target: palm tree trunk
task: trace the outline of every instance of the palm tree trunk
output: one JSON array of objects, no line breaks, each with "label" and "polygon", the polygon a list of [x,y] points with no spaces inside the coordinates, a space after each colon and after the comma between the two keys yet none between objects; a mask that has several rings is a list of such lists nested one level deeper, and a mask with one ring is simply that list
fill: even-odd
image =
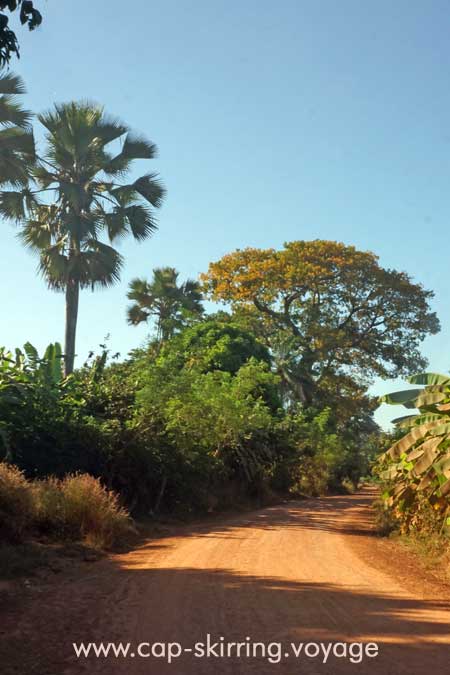
[{"label": "palm tree trunk", "polygon": [[72,373],[74,368],[76,331],[79,301],[79,282],[73,280],[68,282],[66,289],[66,312],[65,335],[65,374],[66,376]]}]

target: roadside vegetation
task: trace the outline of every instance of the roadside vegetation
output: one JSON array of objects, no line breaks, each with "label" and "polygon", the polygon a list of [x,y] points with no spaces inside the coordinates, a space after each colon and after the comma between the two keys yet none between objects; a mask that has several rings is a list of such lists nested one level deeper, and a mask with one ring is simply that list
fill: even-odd
[{"label": "roadside vegetation", "polygon": [[121,507],[116,495],[101,485],[99,481],[88,475],[68,475],[63,479],[50,478],[31,481],[26,479],[21,471],[13,465],[0,463],[0,504],[2,539],[10,543],[21,542],[27,534],[40,533],[57,540],[82,541],[95,547],[109,548],[118,543],[132,531],[131,520],[126,510]]},{"label": "roadside vegetation", "polygon": [[[174,267],[157,268],[132,280],[122,308],[130,326],[148,323],[149,339],[124,358],[111,354],[106,343],[83,363],[76,363],[76,333],[83,289],[109,286],[119,281],[123,261],[117,244],[125,235],[141,243],[157,231],[156,213],[166,194],[154,170],[128,181],[134,160],[154,160],[157,147],[91,102],[66,102],[35,118],[17,100],[24,95],[24,84],[14,75],[0,77],[0,215],[17,228],[19,240],[37,255],[39,272],[52,290],[64,293],[66,306],[65,342],[54,342],[40,355],[30,341],[20,348],[0,350],[0,536],[11,544],[33,536],[82,541],[107,549],[128,535],[133,517],[209,512],[246,503],[264,503],[279,496],[306,496],[355,488],[370,469],[383,441],[372,416],[379,402],[367,393],[373,377],[408,377],[427,366],[419,350],[424,338],[439,331],[439,321],[429,307],[433,294],[402,272],[381,267],[376,255],[335,241],[290,241],[280,250],[237,250],[212,263],[199,280],[182,280]],[[385,502],[403,529],[448,528],[449,472],[448,436],[449,379],[427,375],[413,380],[426,388],[409,399],[393,395],[390,401],[406,403],[421,410],[419,417],[399,422],[412,430],[378,461],[379,477],[386,483]],[[33,123],[43,126],[46,136],[40,148],[34,142]],[[206,299],[221,305],[209,314],[205,309]]]},{"label": "roadside vegetation", "polygon": [[441,568],[450,578],[450,376],[436,373],[423,373],[409,378],[409,383],[417,387],[388,394],[381,398],[382,402],[405,408],[406,414],[392,420],[395,426],[394,441],[386,451],[380,454],[374,468],[374,472],[381,486],[381,497],[377,505],[379,529],[383,534],[400,533],[403,542],[424,558],[429,567]]}]

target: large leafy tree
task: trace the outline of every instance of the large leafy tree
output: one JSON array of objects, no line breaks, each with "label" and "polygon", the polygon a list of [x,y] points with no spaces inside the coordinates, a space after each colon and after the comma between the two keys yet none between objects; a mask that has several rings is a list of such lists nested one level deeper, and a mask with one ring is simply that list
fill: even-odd
[{"label": "large leafy tree", "polygon": [[46,130],[46,147],[33,172],[33,183],[21,190],[4,191],[0,195],[0,213],[21,226],[20,236],[24,244],[39,255],[39,269],[52,289],[65,292],[66,305],[65,360],[66,374],[71,373],[74,366],[76,332],[80,289],[110,286],[119,280],[123,259],[112,244],[129,234],[139,242],[151,235],[157,227],[153,210],[162,204],[164,190],[155,173],[149,173],[129,182],[125,180],[135,159],[154,159],[157,146],[143,138],[133,135],[125,124],[107,116],[102,108],[90,103],[71,103],[54,106],[53,110],[39,116],[40,121]]},{"label": "large leafy tree", "polygon": [[28,26],[29,30],[33,30],[42,24],[42,16],[31,0],[0,0],[0,68],[9,63],[12,55],[20,56],[19,46],[16,34],[9,26],[9,18],[5,11],[12,12],[18,11],[21,24]]},{"label": "large leafy tree", "polygon": [[33,134],[31,128],[31,113],[23,108],[17,97],[25,93],[25,87],[20,77],[8,73],[0,76],[0,183],[15,186],[23,186],[27,184],[29,177],[29,171],[34,161],[35,151]]},{"label": "large leafy tree", "polygon": [[195,281],[189,279],[182,283],[178,282],[179,273],[172,266],[154,269],[151,281],[139,278],[133,279],[130,283],[128,299],[133,301],[128,310],[128,322],[132,325],[137,325],[153,318],[156,322],[157,342],[164,342],[172,336],[176,330],[183,328],[190,320],[200,317],[203,312],[202,297],[199,284]]},{"label": "large leafy tree", "polygon": [[367,382],[372,376],[393,377],[417,371],[425,365],[418,346],[426,336],[439,331],[439,321],[428,305],[433,293],[414,283],[406,273],[381,267],[375,255],[338,242],[316,240],[290,242],[281,250],[244,249],[236,251],[211,264],[208,273],[203,276],[206,291],[213,300],[228,303],[246,317],[266,339],[274,354],[278,356],[278,366],[294,397],[309,405],[316,399],[321,386],[328,380],[339,375]]}]

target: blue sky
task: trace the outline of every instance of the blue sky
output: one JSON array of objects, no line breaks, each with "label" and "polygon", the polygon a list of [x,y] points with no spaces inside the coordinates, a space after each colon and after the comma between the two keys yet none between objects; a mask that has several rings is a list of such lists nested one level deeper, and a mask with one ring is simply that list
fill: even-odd
[{"label": "blue sky", "polygon": [[[159,171],[168,189],[167,200],[159,215],[160,231],[144,244],[125,243],[121,249],[127,260],[121,284],[112,290],[82,293],[77,350],[81,359],[109,333],[111,348],[124,354],[143,340],[148,330],[126,326],[126,287],[133,276],[149,276],[154,266],[173,265],[185,276],[195,277],[222,254],[244,246],[278,247],[288,240],[321,238],[338,240],[377,252],[383,265],[406,271],[436,293],[434,306],[442,322],[442,332],[423,343],[432,370],[449,371],[448,249],[450,242],[450,90],[448,83],[450,60],[449,22],[450,10],[448,0],[361,2],[357,0],[260,1],[177,0],[120,2],[116,0],[36,0],[46,17],[41,30],[29,35],[20,30],[23,59],[12,68],[23,76],[29,89],[25,104],[38,113],[54,103],[77,98],[92,98],[158,144],[161,156],[150,167]],[[40,348],[63,337],[63,296],[50,292],[35,274],[35,260],[18,245],[13,227],[3,223],[0,280],[2,292],[1,343],[13,347],[29,340]],[[395,389],[398,383],[377,383],[376,392]],[[382,422],[397,414],[391,409],[377,414]]]}]

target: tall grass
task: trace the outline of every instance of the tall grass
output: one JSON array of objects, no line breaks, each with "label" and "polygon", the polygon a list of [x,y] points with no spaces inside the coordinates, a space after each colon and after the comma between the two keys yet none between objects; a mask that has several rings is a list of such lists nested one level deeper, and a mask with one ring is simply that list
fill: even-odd
[{"label": "tall grass", "polygon": [[11,542],[19,541],[32,522],[34,514],[34,503],[32,485],[25,478],[23,474],[17,467],[4,463],[0,463],[0,540],[13,541]]},{"label": "tall grass", "polygon": [[116,494],[102,486],[99,480],[87,474],[70,475],[62,480],[51,478],[40,481],[28,481],[16,467],[0,462],[0,539],[20,541],[26,533],[44,534],[58,541],[82,541],[91,546],[107,549],[123,542],[133,530],[132,521],[127,511],[122,507]]}]

